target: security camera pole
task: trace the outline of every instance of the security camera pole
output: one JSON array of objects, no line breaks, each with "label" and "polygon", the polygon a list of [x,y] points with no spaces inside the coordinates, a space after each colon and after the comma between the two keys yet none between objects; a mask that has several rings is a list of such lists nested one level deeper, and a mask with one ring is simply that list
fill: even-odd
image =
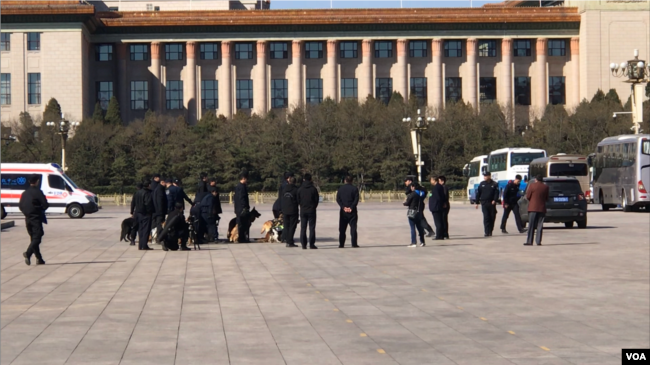
[{"label": "security camera pole", "polygon": [[73,128],[73,129],[79,125],[79,122],[74,122],[70,123],[67,119],[66,121],[62,113],[60,121],[50,121],[46,122],[46,126],[53,127],[57,127],[57,131],[56,133],[61,135],[62,151],[62,165],[61,167],[64,172],[67,170],[65,163],[65,151],[66,143],[70,129]]},{"label": "security camera pole", "polygon": [[[638,60],[639,53],[637,49],[634,50],[634,59],[629,61],[625,61],[619,64],[615,63],[610,63],[610,69],[614,77],[626,77],[629,79],[623,82],[631,83],[632,93],[632,106],[633,128],[635,134],[639,134],[639,129],[640,125],[643,120],[643,104],[644,88],[643,84],[644,84],[650,81],[647,77],[650,72],[650,66],[643,60]],[[618,114],[624,114],[622,113],[615,113],[614,118]]]},{"label": "security camera pole", "polygon": [[[426,119],[421,116],[421,111],[419,108],[417,111],[417,117],[414,122],[411,126],[411,131],[410,131],[413,150],[416,162],[417,168],[417,174],[418,182],[421,183],[422,181],[422,167],[424,163],[422,162],[421,147],[421,138],[422,132],[428,128],[428,124],[435,121],[435,118],[431,117],[426,118]],[[410,117],[406,117],[401,120],[405,123],[411,123],[412,119]]]}]

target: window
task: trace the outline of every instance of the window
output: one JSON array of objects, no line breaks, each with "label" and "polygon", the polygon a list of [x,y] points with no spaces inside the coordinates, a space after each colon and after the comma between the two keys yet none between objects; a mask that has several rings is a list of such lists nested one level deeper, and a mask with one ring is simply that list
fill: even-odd
[{"label": "window", "polygon": [[100,105],[103,110],[107,110],[110,100],[113,95],[113,82],[105,82],[101,81],[96,83],[97,93],[97,100],[100,104]]},{"label": "window", "polygon": [[479,57],[496,57],[496,41],[494,40],[480,40],[478,46],[478,53]]},{"label": "window", "polygon": [[201,43],[200,46],[200,59],[205,60],[214,60],[218,59],[219,51],[219,44],[217,43]]},{"label": "window", "polygon": [[642,142],[642,154],[649,155],[650,155],[650,140],[644,139]]},{"label": "window", "polygon": [[7,73],[1,73],[0,90],[0,105],[11,105],[11,74]]},{"label": "window", "polygon": [[160,7],[158,6],[154,6],[154,11],[160,11]]},{"label": "window", "polygon": [[507,166],[507,153],[504,153],[500,154],[490,155],[489,158],[488,164],[489,168],[489,172],[505,171]]},{"label": "window", "polygon": [[566,41],[564,40],[549,40],[548,43],[548,56],[565,56],[566,54]]},{"label": "window", "polygon": [[444,41],[444,53],[445,57],[462,57],[462,45],[461,41],[454,40]]},{"label": "window", "polygon": [[270,45],[270,58],[273,59],[287,59],[288,57],[288,46],[287,42],[271,42]]},{"label": "window", "polygon": [[375,54],[375,58],[389,58],[393,56],[393,42],[391,41],[375,41],[374,44]]},{"label": "window", "polygon": [[252,59],[253,57],[253,47],[252,43],[236,43],[235,46],[235,59]]},{"label": "window", "polygon": [[148,60],[148,45],[144,44],[136,44],[134,45],[130,45],[130,60],[133,61],[141,61]]},{"label": "window", "polygon": [[341,81],[341,99],[352,98],[357,99],[357,95],[358,91],[357,86],[357,79],[355,78],[342,78]]},{"label": "window", "polygon": [[339,43],[340,52],[339,57],[342,58],[358,58],[358,42],[352,41],[343,41]]},{"label": "window", "polygon": [[109,6],[108,11],[119,11],[119,8],[117,7],[110,7]]},{"label": "window", "polygon": [[40,50],[40,33],[27,33],[27,44],[28,50]]},{"label": "window", "polygon": [[305,45],[305,58],[308,59],[318,59],[323,58],[323,42],[306,42]]},{"label": "window", "polygon": [[10,51],[10,41],[11,33],[1,33],[0,46],[0,50],[3,51]]},{"label": "window", "polygon": [[96,61],[110,61],[114,58],[112,56],[113,54],[113,46],[110,44],[101,44],[95,46],[95,49]]},{"label": "window", "polygon": [[148,11],[152,11],[153,9],[153,4],[146,4],[146,10]]},{"label": "window", "polygon": [[462,100],[462,78],[458,77],[446,77],[445,80],[445,93],[446,101],[457,102]]},{"label": "window", "polygon": [[171,44],[165,44],[165,59],[169,61],[178,60],[183,60],[183,44],[178,43],[175,43]]},{"label": "window", "polygon": [[376,90],[375,97],[379,100],[386,104],[388,104],[392,95],[393,90],[392,87],[392,78],[376,78]]},{"label": "window", "polygon": [[[1,180],[1,189],[18,190],[26,190],[30,185],[28,181],[31,174],[10,174],[2,173]],[[39,187],[40,187],[42,179],[42,175],[39,181]]]},{"label": "window", "polygon": [[531,77],[514,77],[515,97],[515,104],[518,105],[528,106],[531,105]]},{"label": "window", "polygon": [[481,77],[479,80],[479,88],[480,102],[485,103],[493,103],[497,101],[497,92],[496,77]]},{"label": "window", "polygon": [[41,104],[41,73],[28,73],[28,104],[34,105],[37,104]]},{"label": "window", "polygon": [[174,110],[183,109],[183,81],[177,80],[172,81],[166,81],[166,110]]},{"label": "window", "polygon": [[288,81],[285,79],[272,79],[271,94],[271,108],[288,108]]},{"label": "window", "polygon": [[427,78],[421,77],[423,78],[410,78],[410,90],[411,94],[415,96],[418,100],[418,104],[421,106],[426,105],[427,101]]},{"label": "window", "polygon": [[236,81],[236,105],[237,109],[253,109],[253,81],[249,79],[242,79]]},{"label": "window", "polygon": [[561,105],[565,104],[565,77],[549,77],[549,104],[556,105],[561,104]]},{"label": "window", "polygon": [[580,176],[588,176],[588,167],[586,163],[552,163],[549,167],[549,176],[573,176],[571,177]]},{"label": "window", "polygon": [[322,102],[323,98],[323,92],[322,79],[306,79],[306,99],[307,103],[318,104]]},{"label": "window", "polygon": [[409,55],[411,58],[422,57],[427,57],[427,53],[428,49],[426,41],[410,41],[409,44]]},{"label": "window", "polygon": [[148,81],[131,81],[131,110],[143,110],[149,108],[148,103]]},{"label": "window", "polygon": [[534,159],[546,157],[544,152],[524,152],[520,153],[512,152],[510,158],[510,166],[523,165],[529,165]]},{"label": "window", "polygon": [[202,109],[207,110],[214,110],[218,109],[218,80],[201,80],[201,101]]},{"label": "window", "polygon": [[531,56],[531,41],[529,40],[514,40],[514,56],[517,57],[527,57]]},{"label": "window", "polygon": [[64,190],[66,190],[66,185],[62,177],[55,175],[48,175],[48,184],[51,189]]}]

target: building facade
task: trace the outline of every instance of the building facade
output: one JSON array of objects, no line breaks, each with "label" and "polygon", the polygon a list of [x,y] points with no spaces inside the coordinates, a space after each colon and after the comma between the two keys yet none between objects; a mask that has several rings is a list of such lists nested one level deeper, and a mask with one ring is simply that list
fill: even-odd
[{"label": "building facade", "polygon": [[22,110],[38,116],[51,96],[59,101],[67,118],[80,120],[91,114],[97,101],[105,108],[111,96],[118,97],[124,121],[142,118],[147,110],[184,116],[192,124],[208,109],[228,117],[241,110],[263,114],[272,109],[285,109],[330,98],[337,101],[347,98],[366,99],[369,95],[387,102],[394,90],[406,98],[415,97],[434,111],[460,99],[477,107],[483,102],[495,102],[507,107],[524,107],[532,114],[539,114],[547,104],[564,104],[569,110],[585,98],[591,98],[597,90],[615,88],[624,101],[630,94],[629,86],[609,74],[609,63],[631,57],[635,48],[645,60],[650,54],[650,2],[616,3],[610,1],[565,3],[551,7],[519,7],[526,2],[516,1],[482,8],[458,9],[380,9],[205,11],[98,11],[94,6],[74,1],[52,1],[29,5],[9,0],[2,2],[2,121],[16,119]]}]

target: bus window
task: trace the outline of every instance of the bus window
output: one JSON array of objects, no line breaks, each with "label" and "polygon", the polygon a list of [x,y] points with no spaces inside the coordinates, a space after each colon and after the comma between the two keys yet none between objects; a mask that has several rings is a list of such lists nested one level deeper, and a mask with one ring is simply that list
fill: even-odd
[{"label": "bus window", "polygon": [[575,163],[554,163],[550,165],[550,176],[588,176],[588,168],[587,164],[581,163],[573,164]]},{"label": "bus window", "polygon": [[503,153],[504,154],[492,155],[490,156],[489,161],[489,171],[492,172],[500,171],[504,171],[506,170],[507,162],[507,154]]},{"label": "bus window", "polygon": [[545,157],[545,152],[533,152],[519,153],[513,152],[510,157],[511,161],[509,166],[522,165],[528,165],[535,159]]},{"label": "bus window", "polygon": [[646,155],[650,155],[650,140],[648,140],[644,139],[642,142],[642,153]]},{"label": "bus window", "polygon": [[469,164],[469,168],[468,177],[471,177],[480,176],[481,172],[479,171],[480,165],[480,161],[474,161],[476,162],[472,162]]}]

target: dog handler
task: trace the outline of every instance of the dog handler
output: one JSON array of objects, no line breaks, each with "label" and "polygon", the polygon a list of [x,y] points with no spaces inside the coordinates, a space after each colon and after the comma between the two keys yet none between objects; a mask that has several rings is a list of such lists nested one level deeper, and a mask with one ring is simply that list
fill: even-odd
[{"label": "dog handler", "polygon": [[45,216],[45,212],[49,207],[47,200],[40,188],[40,175],[31,175],[29,178],[30,187],[24,191],[20,198],[19,205],[20,210],[25,216],[26,229],[30,237],[30,244],[26,252],[23,253],[27,265],[31,264],[30,260],[33,253],[37,260],[36,264],[41,265],[45,264],[39,248],[44,232],[43,227],[43,223],[47,223]]},{"label": "dog handler", "polygon": [[250,208],[248,192],[247,188],[248,174],[245,170],[239,176],[240,180],[235,189],[234,204],[236,218],[236,222],[238,226],[239,243],[249,243],[250,215]]}]

